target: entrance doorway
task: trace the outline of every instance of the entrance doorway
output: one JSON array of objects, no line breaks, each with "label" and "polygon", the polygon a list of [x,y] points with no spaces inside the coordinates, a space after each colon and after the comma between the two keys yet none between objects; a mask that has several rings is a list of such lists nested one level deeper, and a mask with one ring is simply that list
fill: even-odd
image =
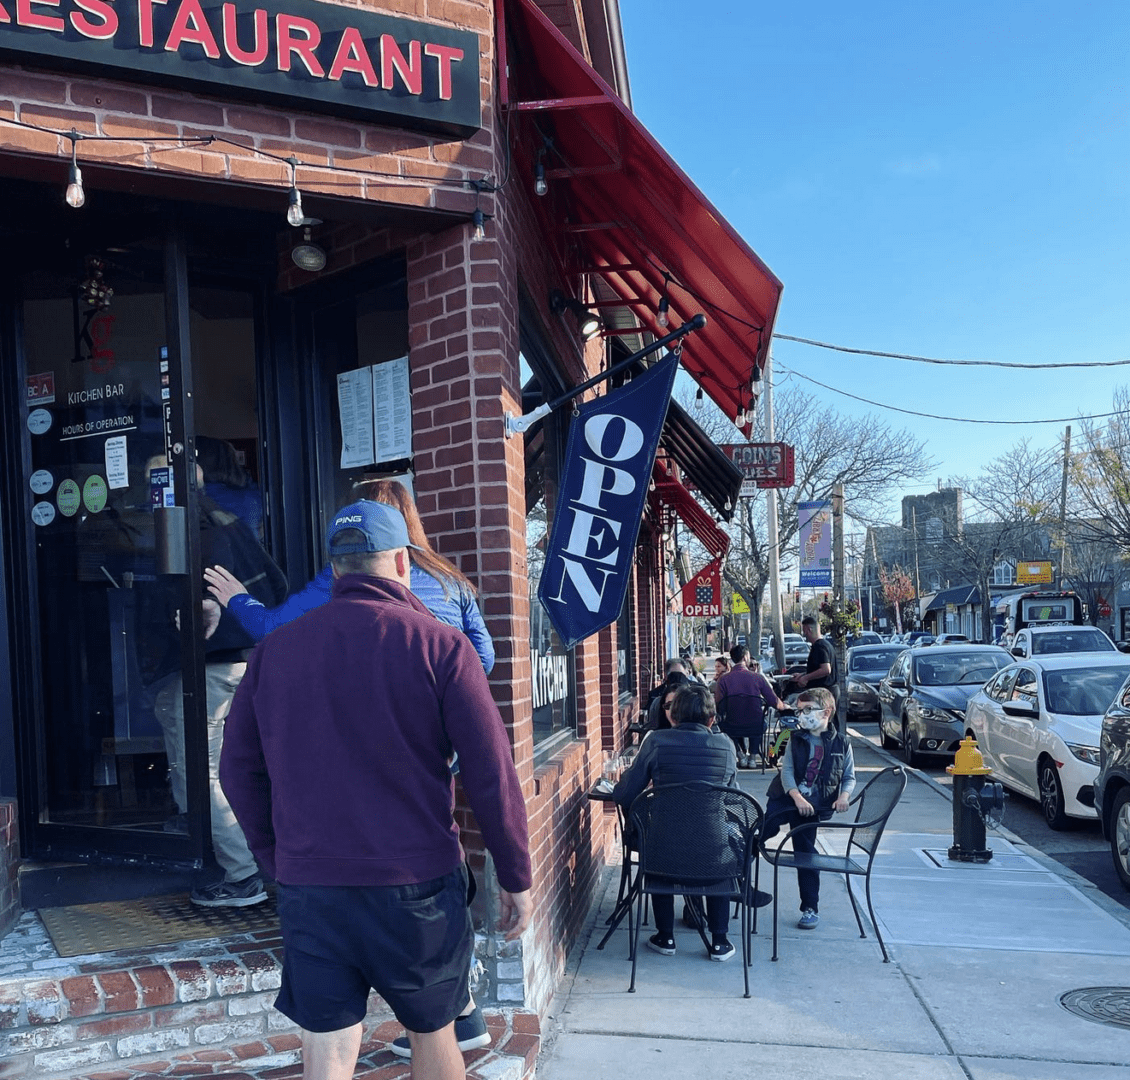
[{"label": "entrance doorway", "polygon": [[224,612],[218,629],[211,628],[200,571],[209,550],[206,524],[241,529],[270,544],[261,420],[262,309],[273,282],[275,221],[241,213],[237,226],[221,213],[99,194],[99,205],[77,213],[30,184],[18,190],[35,209],[36,242],[11,302],[16,415],[10,418],[6,446],[9,618],[22,843],[25,857],[113,861],[192,870],[206,864],[210,854],[206,679],[220,642],[231,662],[251,643]]}]

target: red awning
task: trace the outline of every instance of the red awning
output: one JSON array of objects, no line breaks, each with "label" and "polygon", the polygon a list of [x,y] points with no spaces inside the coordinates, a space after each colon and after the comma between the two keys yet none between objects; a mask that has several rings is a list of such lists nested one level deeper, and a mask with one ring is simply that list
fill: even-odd
[{"label": "red awning", "polygon": [[515,116],[518,143],[511,165],[514,176],[532,189],[536,164],[544,165],[548,194],[533,201],[566,276],[599,275],[647,329],[659,337],[668,331],[657,323],[658,304],[665,291],[669,298],[671,329],[700,312],[707,316],[707,327],[686,337],[682,364],[731,419],[750,406],[755,367],[764,368],[782,287],[779,281],[660,146],[630,110],[531,0],[506,0],[506,27],[500,27],[502,86],[502,102]]},{"label": "red awning", "polygon": [[713,558],[722,559],[728,550],[730,538],[716,523],[685,486],[670,473],[661,461],[656,461],[652,474],[655,485],[654,498],[659,504],[678,515],[708,551]]}]

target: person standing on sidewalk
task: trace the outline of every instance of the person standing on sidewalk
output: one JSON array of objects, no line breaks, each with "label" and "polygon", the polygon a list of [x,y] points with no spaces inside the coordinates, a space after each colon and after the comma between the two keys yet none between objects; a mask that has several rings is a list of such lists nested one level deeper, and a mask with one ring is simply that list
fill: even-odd
[{"label": "person standing on sidewalk", "polygon": [[[850,742],[830,724],[836,704],[826,688],[801,691],[797,700],[798,722],[783,755],[781,771],[770,784],[762,833],[763,842],[775,836],[782,828],[791,829],[814,820],[828,820],[837,812],[846,811],[855,785],[854,759]],[[815,929],[819,921],[819,871],[797,868],[801,915],[797,925],[802,929]],[[792,835],[792,847],[795,852],[812,854],[816,851],[816,828]]]},{"label": "person standing on sidewalk", "polygon": [[831,641],[822,635],[818,617],[809,614],[802,619],[802,634],[810,644],[810,650],[806,663],[806,673],[795,678],[795,685],[800,689],[824,688],[830,691],[835,703],[833,722],[836,727],[840,727],[838,714],[839,696],[839,674],[836,653]]},{"label": "person standing on sidewalk", "polygon": [[453,751],[459,752],[462,784],[498,873],[502,927],[510,941],[520,936],[532,920],[531,873],[525,804],[502,720],[473,646],[461,632],[438,622],[409,589],[409,539],[404,517],[392,506],[363,500],[338,511],[328,529],[327,544],[335,577],[331,601],[269,635],[253,653],[229,717],[219,776],[259,863],[279,882],[278,906],[285,950],[282,986],[275,1006],[301,1027],[306,1080],[348,1080],[354,1073],[370,987],[377,990],[409,1032],[413,1075],[434,1080],[459,1080],[466,1075],[453,1023],[466,1009],[473,934],[468,905],[468,877],[454,816],[454,787],[448,764]]}]

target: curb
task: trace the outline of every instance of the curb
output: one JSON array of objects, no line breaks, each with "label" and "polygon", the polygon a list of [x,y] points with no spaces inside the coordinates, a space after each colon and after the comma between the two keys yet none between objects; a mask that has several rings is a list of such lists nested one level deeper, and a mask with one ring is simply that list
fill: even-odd
[{"label": "curb", "polygon": [[[1130,930],[1130,910],[1101,890],[1092,882],[1050,856],[1033,847],[1026,841],[1002,825],[991,830],[1017,847],[1022,853],[1084,894],[1093,903]],[[851,738],[881,758],[906,770],[909,778],[919,781],[952,803],[952,789],[940,783],[931,776],[912,766],[876,744],[856,729],[848,727],[847,732]]]}]

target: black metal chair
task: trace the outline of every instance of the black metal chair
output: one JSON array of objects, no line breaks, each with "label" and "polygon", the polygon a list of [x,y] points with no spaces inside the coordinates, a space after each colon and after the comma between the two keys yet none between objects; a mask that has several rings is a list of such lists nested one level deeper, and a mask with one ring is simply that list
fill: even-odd
[{"label": "black metal chair", "polygon": [[607,929],[597,946],[597,950],[603,950],[608,941],[619,926],[625,915],[630,915],[635,896],[633,891],[634,871],[638,870],[638,853],[632,845],[627,816],[623,808],[616,804],[621,842],[621,873],[617,896],[613,909],[606,921]]},{"label": "black metal chair", "polygon": [[[638,904],[635,920],[628,910],[632,968],[629,992],[634,992],[639,930],[646,895],[722,896],[740,901],[742,951],[745,997],[750,997],[748,971],[751,960],[752,911],[751,866],[757,855],[757,842],[764,813],[754,798],[739,789],[701,782],[654,787],[640,795],[632,804],[630,814],[640,866],[632,889]],[[702,923],[697,928],[705,946],[710,949]]]},{"label": "black metal chair", "polygon": [[[851,885],[851,876],[864,876],[868,912],[882,951],[884,962],[890,962],[873,909],[871,893],[871,873],[876,852],[885,827],[907,784],[907,773],[903,767],[893,767],[877,773],[850,803],[856,808],[855,819],[847,821],[821,821],[814,818],[790,830],[774,848],[763,842],[760,846],[761,857],[773,865],[773,961],[778,960],[778,915],[779,899],[778,874],[781,866],[843,874],[861,937],[866,937],[859,910]],[[785,843],[798,833],[817,829],[849,831],[845,856],[811,854],[782,850]],[[756,890],[761,865],[757,862],[754,886]],[[853,849],[858,849],[864,858],[853,858]]]}]

